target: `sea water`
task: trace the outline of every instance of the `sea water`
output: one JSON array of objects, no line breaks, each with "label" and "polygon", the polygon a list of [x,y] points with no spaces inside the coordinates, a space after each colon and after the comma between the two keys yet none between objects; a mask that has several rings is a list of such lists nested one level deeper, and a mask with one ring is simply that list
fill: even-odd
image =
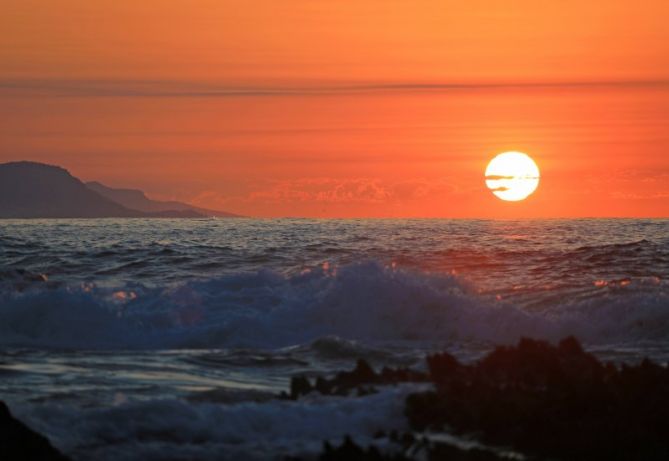
[{"label": "sea water", "polygon": [[413,386],[397,386],[363,398],[309,397],[294,403],[274,398],[289,385],[290,376],[327,374],[351,367],[357,357],[375,365],[424,367],[423,357],[432,350],[448,350],[463,361],[475,360],[497,344],[510,344],[525,336],[553,341],[573,334],[601,359],[633,363],[647,356],[663,364],[669,359],[669,220],[546,220],[542,221],[227,219],[179,220],[104,219],[100,220],[8,220],[0,222],[0,396],[18,417],[49,437],[56,446],[75,459],[280,459],[283,455],[318,453],[324,440],[339,441],[346,433],[363,442],[380,430],[404,429],[403,399]]}]

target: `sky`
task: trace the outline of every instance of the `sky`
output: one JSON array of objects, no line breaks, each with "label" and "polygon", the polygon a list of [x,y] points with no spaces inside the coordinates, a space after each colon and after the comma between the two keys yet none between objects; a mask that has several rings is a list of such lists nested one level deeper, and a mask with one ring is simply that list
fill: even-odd
[{"label": "sky", "polygon": [[[665,0],[553,1],[338,1],[193,0],[0,0],[0,161],[31,160],[61,165],[83,180],[97,180],[111,186],[140,188],[155,199],[175,199],[250,216],[367,217],[453,217],[514,218],[609,216],[669,216],[669,6]],[[509,150],[527,152],[542,170],[539,189],[525,201],[515,203],[502,202],[485,188],[484,167],[498,153]]]}]

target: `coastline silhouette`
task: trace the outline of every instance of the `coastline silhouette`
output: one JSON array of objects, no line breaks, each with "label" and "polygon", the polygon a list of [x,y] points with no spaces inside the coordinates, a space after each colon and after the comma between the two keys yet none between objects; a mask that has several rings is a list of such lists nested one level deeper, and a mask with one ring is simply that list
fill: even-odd
[{"label": "coastline silhouette", "polygon": [[229,212],[199,208],[179,201],[157,201],[149,199],[142,191],[133,189],[116,189],[94,181],[86,183],[75,177],[62,167],[27,161],[0,163],[0,218],[173,218],[240,217]]}]

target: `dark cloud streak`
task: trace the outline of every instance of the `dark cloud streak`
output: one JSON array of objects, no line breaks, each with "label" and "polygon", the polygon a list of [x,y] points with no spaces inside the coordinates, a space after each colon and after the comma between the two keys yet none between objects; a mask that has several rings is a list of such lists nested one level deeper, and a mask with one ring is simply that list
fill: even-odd
[{"label": "dark cloud streak", "polygon": [[514,176],[492,175],[488,175],[484,178],[487,180],[495,181],[498,180],[509,180],[517,178]]},{"label": "dark cloud streak", "polygon": [[357,83],[333,85],[275,86],[240,86],[158,80],[129,80],[117,81],[111,80],[5,79],[0,81],[0,97],[42,96],[61,97],[161,97],[209,98],[301,96],[316,96],[325,95],[418,92],[448,92],[453,91],[559,89],[568,90],[608,88],[631,89],[669,88],[669,80],[573,81],[553,82],[479,83],[433,83],[407,82],[385,83]]}]

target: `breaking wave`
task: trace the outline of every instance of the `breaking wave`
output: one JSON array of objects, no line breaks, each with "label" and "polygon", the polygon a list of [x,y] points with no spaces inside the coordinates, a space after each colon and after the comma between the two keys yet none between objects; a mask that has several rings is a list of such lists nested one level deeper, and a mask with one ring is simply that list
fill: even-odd
[{"label": "breaking wave", "polygon": [[[625,286],[599,290],[597,296],[564,300],[543,310],[527,310],[508,302],[478,293],[456,276],[400,269],[375,262],[368,262],[314,270],[291,276],[269,271],[231,275],[167,287],[149,288],[136,284],[114,289],[85,284],[74,287],[34,287],[21,290],[3,290],[0,296],[0,345],[7,346],[87,349],[183,348],[275,348],[308,343],[330,336],[363,341],[476,341],[504,343],[526,336],[554,339],[570,334],[592,343],[665,338],[669,335],[669,293],[664,285],[658,284],[640,289],[627,290]],[[313,344],[325,353],[344,353],[347,345],[322,340]]]}]

